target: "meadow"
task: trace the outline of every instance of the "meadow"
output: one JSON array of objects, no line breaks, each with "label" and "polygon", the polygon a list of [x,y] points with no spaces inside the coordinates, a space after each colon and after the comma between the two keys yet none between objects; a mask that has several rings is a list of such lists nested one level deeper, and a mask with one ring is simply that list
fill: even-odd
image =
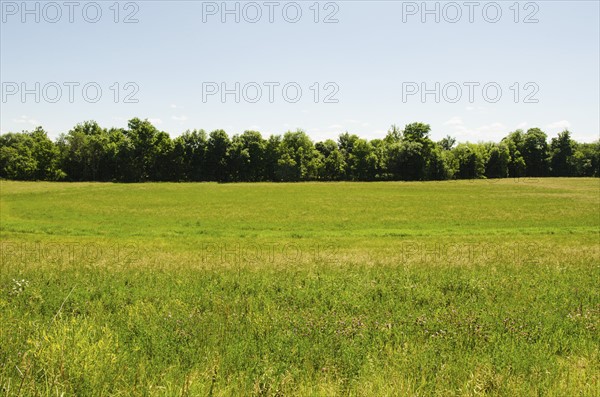
[{"label": "meadow", "polygon": [[596,178],[541,178],[428,182],[214,184],[210,183],[151,183],[137,184],[22,182],[0,181],[0,395],[13,396],[334,396],[600,396],[600,180]]}]

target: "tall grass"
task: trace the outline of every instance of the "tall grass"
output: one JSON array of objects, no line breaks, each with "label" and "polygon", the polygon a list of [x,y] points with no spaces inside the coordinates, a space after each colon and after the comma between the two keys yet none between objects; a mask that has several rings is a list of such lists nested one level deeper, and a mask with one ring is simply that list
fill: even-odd
[{"label": "tall grass", "polygon": [[101,396],[293,395],[596,396],[600,390],[599,187],[597,179],[542,179],[529,181],[416,183],[269,184],[246,185],[176,184],[116,185],[1,182],[0,380],[3,395],[42,396]]}]

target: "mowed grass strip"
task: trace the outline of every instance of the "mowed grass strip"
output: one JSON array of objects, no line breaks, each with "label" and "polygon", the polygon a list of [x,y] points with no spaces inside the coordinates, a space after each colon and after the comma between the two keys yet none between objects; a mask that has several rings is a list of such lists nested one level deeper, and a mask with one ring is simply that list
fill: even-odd
[{"label": "mowed grass strip", "polygon": [[523,180],[397,183],[209,184],[83,184],[0,182],[0,231],[2,254],[0,285],[0,381],[5,395],[125,395],[129,396],[214,395],[498,395],[597,396],[600,389],[600,252],[600,185],[598,179],[537,179]]}]

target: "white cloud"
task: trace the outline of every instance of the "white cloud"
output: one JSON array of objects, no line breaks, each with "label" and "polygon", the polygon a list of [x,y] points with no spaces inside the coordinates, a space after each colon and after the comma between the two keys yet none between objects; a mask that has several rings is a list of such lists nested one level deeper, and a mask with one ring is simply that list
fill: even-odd
[{"label": "white cloud", "polygon": [[148,121],[153,124],[162,124],[162,120],[159,118],[149,118]]},{"label": "white cloud", "polygon": [[174,104],[172,104],[171,103],[170,108],[174,109],[178,107]]},{"label": "white cloud", "polygon": [[480,126],[477,128],[472,128],[466,125],[460,116],[455,116],[443,123],[449,129],[449,133],[455,136],[461,140],[477,141],[478,140],[495,140],[507,133],[508,129],[503,123],[497,122]]},{"label": "white cloud", "polygon": [[488,133],[500,133],[507,132],[507,127],[503,124],[499,122],[496,122],[491,124],[482,126],[478,128],[478,131]]},{"label": "white cloud", "polygon": [[459,116],[455,116],[443,123],[443,125],[448,126],[451,130],[453,135],[462,136],[467,135],[468,131],[462,119],[463,118],[457,117]]},{"label": "white cloud", "polygon": [[519,123],[516,127],[516,129],[520,129],[524,130],[528,125],[528,123],[524,121],[524,122]]},{"label": "white cloud", "polygon": [[371,125],[369,124],[371,123],[365,122],[361,124],[363,127],[367,127]]},{"label": "white cloud", "polygon": [[371,136],[378,137],[384,137],[387,135],[388,131],[386,130],[375,130],[370,132]]},{"label": "white cloud", "polygon": [[463,126],[464,124],[461,118],[457,116],[455,116],[453,117],[445,122],[444,121],[444,125],[453,126]]},{"label": "white cloud", "polygon": [[569,121],[565,120],[561,120],[549,124],[544,127],[548,130],[557,131],[562,131],[562,130],[570,128],[571,125]]},{"label": "white cloud", "polygon": [[359,121],[352,119],[345,119],[347,120],[343,120],[348,123],[352,123],[354,124],[359,123]]},{"label": "white cloud", "polygon": [[327,128],[332,129],[341,129],[345,128],[343,126],[338,124],[333,124],[335,125],[331,125]]},{"label": "white cloud", "polygon": [[468,106],[464,109],[469,112],[477,111],[474,113],[481,114],[485,114],[486,112],[486,111],[485,107],[481,106],[473,107],[475,106]]},{"label": "white cloud", "polygon": [[171,118],[176,121],[183,122],[188,120],[188,117],[184,115],[180,116],[172,116]]},{"label": "white cloud", "polygon": [[39,126],[40,124],[38,121],[25,115],[22,115],[22,116],[16,119],[13,119],[13,123],[14,122],[18,124],[30,124],[35,126]]}]

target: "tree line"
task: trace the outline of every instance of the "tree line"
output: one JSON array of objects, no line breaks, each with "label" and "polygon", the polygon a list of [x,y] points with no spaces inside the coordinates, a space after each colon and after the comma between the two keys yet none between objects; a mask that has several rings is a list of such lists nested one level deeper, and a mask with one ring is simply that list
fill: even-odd
[{"label": "tree line", "polygon": [[263,138],[259,131],[247,131],[231,137],[223,130],[215,130],[208,134],[203,130],[188,131],[173,139],[165,132],[160,131],[147,120],[136,118],[129,120],[127,128],[103,128],[93,121],[82,122],[53,142],[41,126],[34,130],[0,135],[0,177],[13,180],[141,182],[150,181],[206,181],[229,182],[290,181],[360,181],[395,180],[414,181],[460,179],[561,176],[600,176],[600,141],[592,143],[577,143],[567,129],[548,142],[547,135],[539,128],[511,132],[499,142],[459,143],[449,136],[435,143],[430,137],[430,125],[422,123],[412,123],[401,129],[394,125],[383,139],[367,140],[346,132],[335,141],[330,139],[315,144],[303,130]]}]

